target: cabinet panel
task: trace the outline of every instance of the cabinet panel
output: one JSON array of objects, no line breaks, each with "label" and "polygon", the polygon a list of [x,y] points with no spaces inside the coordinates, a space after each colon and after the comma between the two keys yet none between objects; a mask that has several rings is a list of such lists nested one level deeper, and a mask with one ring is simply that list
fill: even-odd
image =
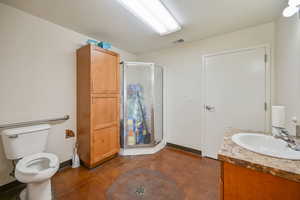
[{"label": "cabinet panel", "polygon": [[84,47],[77,50],[77,114],[77,140],[79,145],[78,149],[78,153],[80,157],[80,159],[86,163],[90,162],[91,153],[90,148],[90,142],[91,140],[90,135],[91,125],[90,127],[91,113],[90,114],[91,107],[90,84],[90,49],[89,45]]},{"label": "cabinet panel", "polygon": [[118,56],[113,55],[104,53],[100,51],[95,50],[94,52],[93,50],[92,65],[92,92],[95,93],[118,93],[119,91],[119,80],[118,76],[119,66],[119,61]]},{"label": "cabinet panel", "polygon": [[98,96],[100,97],[93,96],[92,99],[92,124],[93,130],[96,130],[116,125],[119,123],[119,100],[118,95],[114,96]]},{"label": "cabinet panel", "polygon": [[98,162],[98,161],[106,158],[118,152],[119,147],[118,142],[118,126],[112,126],[114,127],[105,128],[100,130],[94,131],[93,136],[93,150],[94,162]]},{"label": "cabinet panel", "polygon": [[223,188],[223,200],[300,200],[300,183],[292,181],[279,177],[269,174],[239,166],[225,162],[224,161],[223,165],[223,179],[224,183]]}]

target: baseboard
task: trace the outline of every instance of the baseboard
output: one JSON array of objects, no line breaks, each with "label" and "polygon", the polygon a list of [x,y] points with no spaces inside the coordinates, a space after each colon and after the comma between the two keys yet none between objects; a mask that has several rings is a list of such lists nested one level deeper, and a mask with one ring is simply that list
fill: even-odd
[{"label": "baseboard", "polygon": [[[0,194],[14,189],[20,187],[25,186],[25,184],[20,182],[16,180],[13,181],[4,185],[0,186]],[[72,165],[72,161],[71,159],[66,161],[65,161],[61,163],[60,162],[59,170],[63,169]]]},{"label": "baseboard", "polygon": [[202,156],[202,152],[199,150],[198,150],[191,148],[175,144],[171,143],[167,143],[167,146],[175,148],[181,150],[192,153]]},{"label": "baseboard", "polygon": [[0,194],[3,193],[8,192],[15,189],[15,188],[24,187],[25,187],[25,184],[20,182],[16,180],[13,181],[4,185],[0,186]]},{"label": "baseboard", "polygon": [[72,166],[72,160],[71,159],[66,161],[65,161],[61,163],[60,162],[59,170],[60,170],[67,167]]}]

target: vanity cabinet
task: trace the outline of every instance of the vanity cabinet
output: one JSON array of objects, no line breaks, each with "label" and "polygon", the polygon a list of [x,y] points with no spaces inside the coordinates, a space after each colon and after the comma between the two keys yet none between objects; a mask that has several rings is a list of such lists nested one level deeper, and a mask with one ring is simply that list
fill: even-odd
[{"label": "vanity cabinet", "polygon": [[221,169],[221,200],[300,200],[300,182],[293,181],[266,173],[253,169],[251,169],[226,162],[222,162]]},{"label": "vanity cabinet", "polygon": [[120,100],[119,75],[120,77],[119,66],[119,56],[117,53],[110,51],[91,45],[87,45],[77,50],[77,126],[78,152],[80,159],[86,167],[92,168],[115,155],[119,152],[120,146],[119,142]]}]

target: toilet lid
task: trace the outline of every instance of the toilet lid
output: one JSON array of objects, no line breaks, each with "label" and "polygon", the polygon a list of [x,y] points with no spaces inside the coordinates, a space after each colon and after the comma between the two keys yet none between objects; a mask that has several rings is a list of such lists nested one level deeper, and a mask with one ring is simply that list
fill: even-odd
[{"label": "toilet lid", "polygon": [[31,166],[39,162],[48,161],[49,164],[45,167],[44,166],[43,170],[46,170],[50,168],[54,168],[58,165],[59,161],[57,156],[55,154],[49,153],[39,153],[28,156],[26,156],[19,161],[16,166],[16,169],[23,173],[30,174],[36,174],[42,171],[34,167]]}]

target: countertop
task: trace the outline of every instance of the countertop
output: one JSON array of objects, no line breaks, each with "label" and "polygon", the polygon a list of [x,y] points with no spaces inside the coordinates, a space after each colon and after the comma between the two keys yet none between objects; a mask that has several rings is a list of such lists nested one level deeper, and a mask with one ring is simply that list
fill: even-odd
[{"label": "countertop", "polygon": [[255,131],[248,131],[230,128],[225,131],[223,143],[219,152],[218,155],[219,160],[227,162],[247,168],[267,173],[294,181],[300,182],[300,161],[276,158],[252,152],[243,148],[236,144],[231,140],[231,136],[237,133],[241,132],[245,132],[249,133]]}]

